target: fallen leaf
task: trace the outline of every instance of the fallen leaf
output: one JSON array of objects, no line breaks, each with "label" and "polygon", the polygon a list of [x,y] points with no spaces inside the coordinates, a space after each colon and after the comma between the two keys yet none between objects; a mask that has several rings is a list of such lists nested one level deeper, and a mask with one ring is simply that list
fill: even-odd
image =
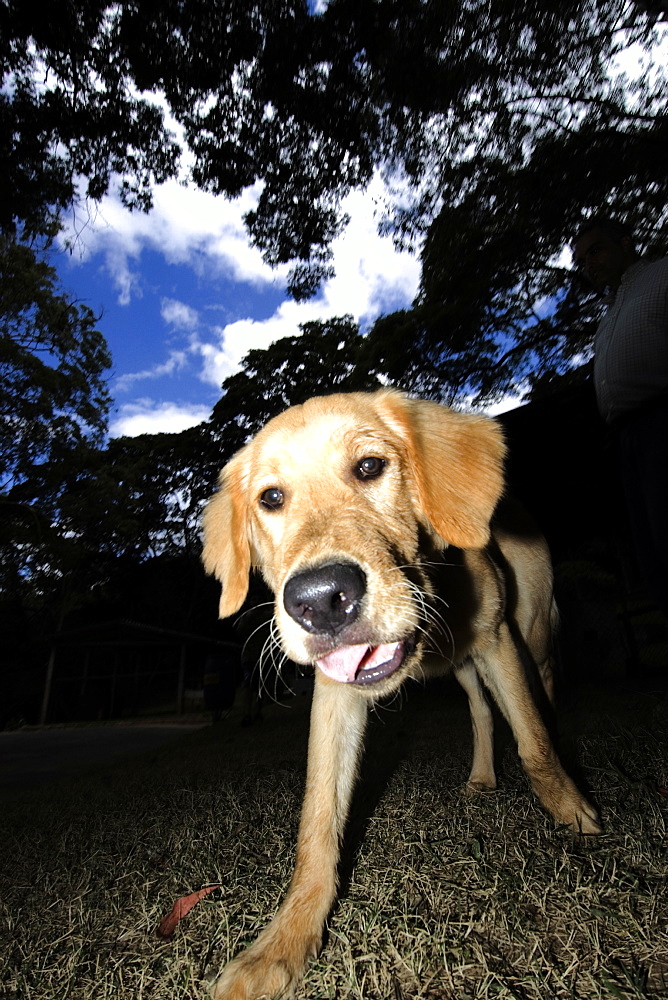
[{"label": "fallen leaf", "polygon": [[212,884],[204,887],[199,890],[192,893],[178,898],[175,902],[170,912],[163,918],[158,926],[157,931],[158,936],[164,938],[168,938],[172,936],[180,920],[187,915],[190,910],[204,897],[216,889],[221,888],[221,884]]}]

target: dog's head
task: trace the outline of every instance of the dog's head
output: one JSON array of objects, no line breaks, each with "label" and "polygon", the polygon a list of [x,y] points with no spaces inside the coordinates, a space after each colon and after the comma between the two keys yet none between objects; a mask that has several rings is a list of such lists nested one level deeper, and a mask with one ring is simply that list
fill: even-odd
[{"label": "dog's head", "polygon": [[410,399],[392,390],[316,397],[276,417],[222,469],[219,489],[204,512],[204,566],[222,582],[221,618],[238,611],[246,596],[251,568],[259,569],[276,596],[275,615],[284,652],[296,662],[316,664],[329,680],[354,684],[372,698],[394,689],[419,663],[424,625],[419,588],[428,585],[420,574],[420,538],[426,531],[435,547],[483,548],[489,540],[490,521],[503,488],[504,443],[499,425],[485,417],[458,413],[436,403]]}]

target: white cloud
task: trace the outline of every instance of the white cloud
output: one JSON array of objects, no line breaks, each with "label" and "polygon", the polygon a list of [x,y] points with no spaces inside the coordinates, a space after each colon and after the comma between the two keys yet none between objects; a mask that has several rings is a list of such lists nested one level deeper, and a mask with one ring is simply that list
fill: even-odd
[{"label": "white cloud", "polygon": [[130,264],[130,255],[119,246],[112,243],[106,253],[105,269],[111,277],[118,292],[118,301],[120,305],[127,306],[131,304],[132,298],[142,298],[141,283],[141,276],[137,270],[133,270]]},{"label": "white cloud", "polygon": [[496,416],[514,409],[525,404],[527,401],[526,395],[522,393],[516,394],[509,394],[497,402],[483,408],[482,412],[489,416]]},{"label": "white cloud", "polygon": [[258,285],[282,284],[287,268],[273,270],[263,261],[259,250],[250,246],[242,217],[257,204],[258,187],[249,188],[237,199],[229,201],[173,180],[158,187],[154,193],[154,207],[149,214],[127,211],[115,194],[106,196],[87,220],[73,219],[60,238],[71,243],[82,261],[99,252],[103,255],[106,268],[118,292],[120,305],[128,305],[134,295],[139,294],[140,260],[142,249],[147,248],[161,253],[170,264],[182,264],[198,270],[213,266],[220,268],[230,279]]},{"label": "white cloud", "polygon": [[214,329],[215,339],[207,342],[203,338],[194,346],[204,359],[200,378],[206,383],[219,386],[224,378],[238,370],[241,361],[248,350],[268,347],[271,343],[283,337],[296,334],[300,324],[349,314],[364,327],[368,327],[379,315],[409,306],[416,294],[420,272],[419,259],[416,255],[397,251],[390,237],[378,235],[376,205],[383,199],[384,191],[381,179],[376,177],[367,192],[354,192],[344,201],[343,209],[350,215],[351,223],[332,245],[335,276],[325,282],[318,296],[303,303],[285,299],[270,318],[260,321],[247,318]]},{"label": "white cloud", "polygon": [[165,376],[169,376],[184,369],[187,363],[187,352],[181,350],[171,351],[167,360],[147,369],[132,373],[126,373],[118,377],[114,384],[114,391],[119,392],[125,392],[134,383],[147,379],[156,379]]},{"label": "white cloud", "polygon": [[[142,379],[154,379],[186,368],[190,356],[200,359],[199,381],[218,388],[225,378],[237,371],[248,350],[265,348],[280,338],[298,333],[300,324],[349,314],[366,329],[379,315],[410,305],[417,291],[420,269],[418,256],[395,250],[391,237],[379,235],[377,211],[382,211],[386,193],[381,177],[376,177],[366,192],[352,192],[342,206],[352,221],[332,245],[335,276],[324,283],[316,299],[298,303],[286,298],[269,318],[259,320],[248,314],[224,326],[208,325],[205,315],[188,303],[165,296],[161,302],[161,317],[172,332],[188,334],[188,348],[171,351],[167,360],[141,371],[122,374],[113,387],[116,392],[125,392]],[[250,247],[242,216],[257,203],[257,189],[249,189],[233,203],[172,181],[155,190],[155,206],[149,215],[128,212],[113,195],[104,199],[96,215],[63,236],[71,241],[77,231],[76,245],[83,261],[99,253],[116,289],[120,304],[132,307],[132,300],[141,294],[141,258],[144,248],[161,254],[168,263],[190,268],[201,274],[205,285],[207,274],[222,272],[227,278],[257,287],[284,286],[288,266],[273,270],[264,263],[258,250]],[[112,433],[147,433],[149,424],[155,431],[172,428],[172,420],[183,412],[175,403],[146,409],[144,401],[138,401],[136,413],[123,406]]]},{"label": "white cloud", "polygon": [[[259,250],[250,246],[242,216],[257,203],[257,187],[248,189],[232,202],[173,181],[156,188],[153,209],[148,215],[127,211],[116,196],[108,196],[84,225],[76,218],[61,237],[73,243],[82,261],[97,253],[104,255],[105,265],[118,290],[120,303],[128,304],[133,296],[141,294],[139,282],[142,249],[147,248],[160,252],[170,264],[181,264],[199,271],[205,267],[217,267],[233,280],[258,285],[283,285],[287,274],[287,265],[272,269],[262,260]],[[362,322],[371,320],[380,313],[409,303],[415,295],[419,277],[418,257],[395,249],[390,237],[377,234],[376,206],[384,201],[385,189],[380,176],[375,177],[366,192],[354,191],[343,202],[343,209],[352,218],[349,224],[332,246],[336,276],[325,283],[318,299],[300,304],[290,317],[320,318],[349,312]],[[267,322],[284,323],[284,317],[279,314]]]},{"label": "white cloud", "polygon": [[212,328],[217,339],[212,343],[201,341],[193,343],[193,350],[200,354],[203,363],[200,374],[201,381],[219,388],[225,379],[239,370],[243,357],[252,349],[264,349],[281,337],[293,335],[299,332],[295,322],[281,315],[285,309],[282,305],[277,313],[268,321],[240,320],[223,328],[217,327]]},{"label": "white cloud", "polygon": [[185,303],[165,297],[161,302],[161,316],[168,325],[176,329],[183,330],[194,330],[199,324],[199,312]]},{"label": "white cloud", "polygon": [[132,437],[144,434],[169,433],[177,433],[204,421],[210,416],[210,407],[163,402],[156,402],[146,397],[120,407],[117,415],[111,420],[109,432],[111,437],[128,436]]},{"label": "white cloud", "polygon": [[[644,78],[648,91],[656,96],[657,103],[661,100],[662,86],[666,79],[666,67],[668,59],[668,25],[664,23],[658,23],[654,29],[654,40],[650,50],[646,51],[643,45],[637,42],[622,49],[612,60],[608,68],[608,76],[614,82],[625,84],[628,81],[637,81]],[[617,79],[621,76],[622,80]]]},{"label": "white cloud", "polygon": [[391,237],[379,235],[377,208],[382,206],[385,196],[385,188],[380,177],[376,176],[366,192],[353,191],[345,201],[343,207],[351,218],[350,224],[333,244],[335,277],[324,286],[322,297],[324,308],[328,315],[350,312],[364,325],[381,314],[411,303],[416,294],[420,275],[420,263],[417,255],[396,250]]}]

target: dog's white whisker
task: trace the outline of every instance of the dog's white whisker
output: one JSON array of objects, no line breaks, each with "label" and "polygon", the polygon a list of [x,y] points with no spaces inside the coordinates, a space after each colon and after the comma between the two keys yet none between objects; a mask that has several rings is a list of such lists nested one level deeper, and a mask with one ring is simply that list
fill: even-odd
[{"label": "dog's white whisker", "polygon": [[[255,627],[246,638],[242,647],[242,657],[243,657],[252,641],[257,635],[261,634],[263,630],[267,629],[269,623],[265,620]],[[252,611],[256,609],[249,609]],[[263,647],[264,649],[264,642]]]},{"label": "dog's white whisker", "polygon": [[[254,636],[266,628],[268,633],[261,647],[257,662],[259,677],[258,692],[259,696],[265,695],[271,700],[277,703],[276,690],[283,662],[288,660],[283,652],[280,644],[274,618],[261,623],[250,635]],[[274,677],[274,693],[271,692],[268,681],[269,673]],[[270,606],[265,604],[261,607]]]}]

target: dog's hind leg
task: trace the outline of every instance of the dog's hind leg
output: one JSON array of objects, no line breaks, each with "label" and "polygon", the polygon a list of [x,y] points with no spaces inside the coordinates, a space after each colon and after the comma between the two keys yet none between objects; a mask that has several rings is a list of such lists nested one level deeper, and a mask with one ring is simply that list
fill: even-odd
[{"label": "dog's hind leg", "polygon": [[467,694],[473,734],[473,757],[471,770],[466,787],[471,793],[495,790],[497,785],[494,763],[493,734],[493,719],[492,712],[473,662],[467,658],[455,671],[455,676]]},{"label": "dog's hind leg", "polygon": [[340,840],[348,813],[367,716],[367,700],[350,687],[316,674],[309,739],[306,788],[300,823],[295,870],[287,895],[277,914],[255,942],[226,967],[212,989],[213,1000],[256,1000],[267,997],[289,997],[302,974],[309,959],[317,954],[321,944],[324,925],[336,895]]},{"label": "dog's hind leg", "polygon": [[513,730],[521,760],[534,791],[543,805],[559,823],[570,825],[577,832],[595,834],[600,832],[597,813],[579,791],[572,780],[565,772],[554,749],[544,722],[533,699],[520,657],[507,625],[503,624],[499,629],[495,646],[478,652],[475,658],[476,666],[484,682],[494,697]]}]

